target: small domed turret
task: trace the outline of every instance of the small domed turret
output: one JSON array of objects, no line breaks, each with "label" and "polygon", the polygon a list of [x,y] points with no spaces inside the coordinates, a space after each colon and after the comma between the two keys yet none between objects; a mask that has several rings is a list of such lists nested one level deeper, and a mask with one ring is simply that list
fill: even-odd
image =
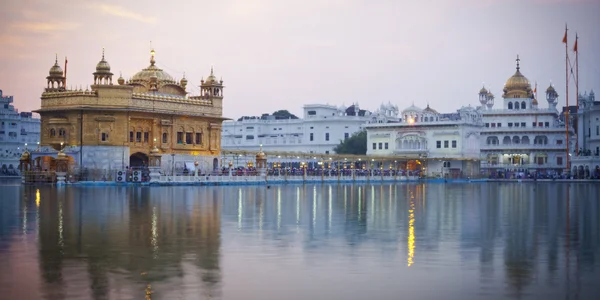
[{"label": "small domed turret", "polygon": [[123,77],[122,78],[122,74],[120,74],[120,77],[118,79],[118,84],[120,85],[124,85],[125,81]]},{"label": "small domed turret", "polygon": [[104,51],[104,47],[102,50],[102,56],[101,60],[97,63],[96,67],[96,71],[93,73],[94,77],[94,84],[112,84],[112,77],[113,73],[110,72],[110,67],[109,63],[105,60]]},{"label": "small domed turret", "polygon": [[185,73],[183,77],[180,81],[180,85],[185,91],[188,81],[185,77]]}]

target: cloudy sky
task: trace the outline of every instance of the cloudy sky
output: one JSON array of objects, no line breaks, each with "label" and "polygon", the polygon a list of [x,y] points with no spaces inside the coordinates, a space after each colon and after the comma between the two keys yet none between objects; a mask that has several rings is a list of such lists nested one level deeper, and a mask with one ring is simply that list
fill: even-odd
[{"label": "cloudy sky", "polygon": [[569,49],[573,46],[575,31],[580,35],[580,90],[600,89],[600,0],[283,0],[155,1],[7,0],[0,11],[0,71],[0,88],[7,94],[15,96],[15,105],[21,112],[40,108],[40,96],[46,83],[45,79],[57,53],[62,64],[68,56],[68,85],[84,87],[92,83],[96,63],[100,60],[103,46],[116,79],[121,71],[126,79],[148,65],[151,46],[156,50],[157,64],[179,80],[185,71],[189,93],[197,95],[200,79],[208,75],[213,64],[217,76],[222,77],[225,85],[224,116],[234,118],[285,109],[300,115],[304,104],[325,103],[336,105],[358,103],[363,108],[374,110],[381,104],[390,102],[403,108],[413,104],[424,107],[428,104],[442,112],[454,111],[462,105],[478,105],[477,94],[483,83],[499,98],[504,82],[515,72],[515,55],[520,54],[522,72],[533,83],[538,82],[538,90],[544,90],[552,80],[560,96],[561,105],[565,102],[565,49],[562,43],[565,23],[569,25]]}]

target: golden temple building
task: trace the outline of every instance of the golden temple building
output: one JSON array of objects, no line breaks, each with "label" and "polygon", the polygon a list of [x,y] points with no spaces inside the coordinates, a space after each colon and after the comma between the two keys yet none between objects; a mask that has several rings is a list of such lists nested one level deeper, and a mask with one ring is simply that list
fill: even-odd
[{"label": "golden temple building", "polygon": [[200,83],[200,95],[190,97],[186,89],[188,82],[184,75],[180,81],[176,81],[168,73],[156,66],[155,51],[151,51],[149,66],[136,73],[127,82],[121,75],[113,85],[111,68],[102,51],[102,59],[97,63],[90,89],[66,89],[66,60],[64,73],[56,60],[47,77],[47,86],[41,96],[41,108],[37,111],[41,117],[40,146],[31,152],[34,168],[54,171],[56,158],[60,152],[67,154],[70,168],[115,170],[148,165],[150,155],[162,155],[161,167],[167,170],[196,166],[204,172],[209,172],[219,167],[221,126],[222,120],[223,81],[216,78],[211,67],[210,75]]}]

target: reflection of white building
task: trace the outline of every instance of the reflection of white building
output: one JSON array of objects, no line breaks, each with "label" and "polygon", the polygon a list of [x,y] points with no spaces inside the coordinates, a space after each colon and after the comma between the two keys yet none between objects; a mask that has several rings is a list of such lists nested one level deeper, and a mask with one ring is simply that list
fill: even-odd
[{"label": "reflection of white building", "polygon": [[31,112],[18,112],[11,103],[13,102],[13,96],[3,96],[2,90],[0,90],[0,168],[0,177],[3,173],[3,170],[13,169],[17,169],[19,164],[19,159],[27,143],[29,149],[37,147],[40,136],[40,118],[34,118]]},{"label": "reflection of white building", "polygon": [[[481,133],[481,149],[482,169],[490,173],[512,171],[560,171],[566,167],[566,137],[565,126],[559,120],[559,113],[556,109],[558,95],[551,85],[546,91],[548,108],[539,108],[535,93],[528,79],[521,74],[519,61],[517,57],[517,65],[515,74],[508,79],[504,87],[502,107],[494,109],[494,95],[483,87],[479,93],[479,100],[481,104],[484,126]],[[569,136],[575,136],[572,132]]]},{"label": "reflection of white building", "polygon": [[222,151],[233,150],[240,150],[257,151],[262,143],[264,152],[275,151],[322,154],[334,154],[333,148],[339,144],[341,140],[349,138],[352,134],[361,130],[366,123],[386,123],[390,121],[397,121],[398,108],[390,104],[382,106],[374,113],[359,108],[358,103],[348,107],[317,104],[311,104],[303,106],[303,119],[276,119],[272,116],[252,118],[245,118],[239,121],[224,121],[222,127]]},{"label": "reflection of white building", "polygon": [[572,155],[571,166],[573,173],[579,177],[587,177],[586,173],[589,175],[594,175],[594,172],[600,172],[600,101],[595,101],[595,95],[592,90],[589,95],[579,95],[579,104],[577,116],[578,127],[578,141],[579,151],[571,151]]},{"label": "reflection of white building", "polygon": [[424,110],[413,105],[401,112],[401,122],[384,124],[379,123],[365,125],[367,131],[367,155],[388,156],[402,158],[410,157],[415,158],[427,158],[427,165],[425,166],[417,159],[415,164],[411,166],[411,162],[405,167],[409,170],[423,170],[427,176],[436,176],[448,174],[452,177],[465,176],[479,175],[480,132],[483,124],[480,110],[470,107],[463,107],[455,113],[441,114],[427,106]]}]

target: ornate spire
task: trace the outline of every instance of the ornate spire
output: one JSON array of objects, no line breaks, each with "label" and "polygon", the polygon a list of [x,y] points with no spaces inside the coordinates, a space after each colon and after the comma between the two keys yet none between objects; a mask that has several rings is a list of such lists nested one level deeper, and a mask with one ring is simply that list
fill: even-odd
[{"label": "ornate spire", "polygon": [[153,66],[155,65],[155,51],[153,48],[151,51],[151,57],[150,61],[152,67]]},{"label": "ornate spire", "polygon": [[517,56],[516,63],[517,67],[516,65],[516,70],[519,71],[520,69],[520,59],[518,54]]},{"label": "ornate spire", "polygon": [[105,52],[105,48],[103,46],[102,49],[102,61],[106,60],[105,59],[105,54],[104,56]]}]

